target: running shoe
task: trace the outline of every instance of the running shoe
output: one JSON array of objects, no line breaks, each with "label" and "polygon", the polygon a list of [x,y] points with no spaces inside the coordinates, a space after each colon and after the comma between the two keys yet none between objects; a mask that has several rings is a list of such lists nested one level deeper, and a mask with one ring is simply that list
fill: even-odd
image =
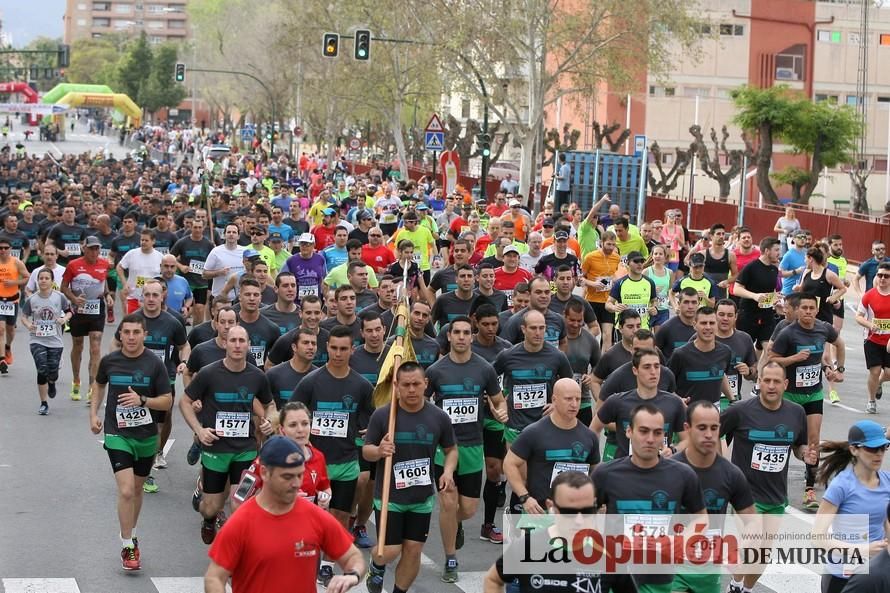
[{"label": "running shoe", "polygon": [[93,390],[91,385],[88,391],[85,399],[85,403],[89,404],[91,400]]},{"label": "running shoe", "polygon": [[[80,383],[72,383],[70,395],[70,399],[73,401],[81,401],[80,387]],[[5,363],[0,362],[0,372],[2,372],[2,369]]]},{"label": "running shoe", "polygon": [[6,363],[8,366],[12,366],[14,361],[13,356],[12,350],[8,347],[5,350],[5,354],[4,359]]},{"label": "running shoe", "polygon": [[201,527],[201,538],[204,544],[210,545],[214,541],[217,530],[216,519],[203,519]]},{"label": "running shoe", "polygon": [[807,510],[814,511],[818,509],[819,505],[816,494],[814,489],[807,489],[804,496],[803,503],[803,507]]},{"label": "running shoe", "polygon": [[53,382],[49,382],[48,385],[48,396],[50,399],[54,399],[56,397],[57,393],[56,384]]},{"label": "running shoe", "polygon": [[480,540],[487,541],[494,544],[503,544],[503,534],[499,528],[493,523],[481,525]]},{"label": "running shoe", "polygon": [[44,415],[44,416],[48,414],[48,406],[47,402],[41,402],[41,403],[38,410],[38,414],[40,415]]},{"label": "running shoe", "polygon": [[366,579],[366,587],[369,593],[382,593],[385,573],[385,569],[377,569],[371,561]]},{"label": "running shoe", "polygon": [[4,375],[8,374],[8,365],[5,360],[6,359],[0,358],[0,374]]},{"label": "running shoe", "polygon": [[113,310],[109,308],[107,313],[107,317],[106,320],[108,324],[112,324],[115,322],[115,318]]},{"label": "running shoe", "polygon": [[354,537],[354,543],[358,548],[365,549],[373,547],[373,542],[368,535],[367,530],[365,525],[357,525],[351,530]]},{"label": "running shoe", "polygon": [[143,491],[146,493],[156,493],[159,491],[159,487],[156,483],[154,478],[150,474],[146,479],[143,485]]},{"label": "running shoe", "polygon": [[332,579],[334,575],[333,568],[331,565],[323,564],[319,569],[317,575],[317,582],[321,585],[326,588]]},{"label": "running shoe", "polygon": [[837,390],[832,389],[829,393],[829,397],[831,405],[837,405],[841,401],[838,393]]},{"label": "running shoe", "polygon": [[195,465],[199,461],[201,452],[201,447],[199,442],[193,440],[193,442],[187,453],[186,461],[190,465]]},{"label": "running shoe", "polygon": [[877,414],[877,408],[876,401],[870,401],[867,403],[866,412],[869,414]]},{"label": "running shoe", "polygon": [[227,516],[224,510],[222,510],[217,513],[216,519],[216,523],[217,529],[221,529],[224,524],[225,524],[227,520]]},{"label": "running shoe", "polygon": [[157,453],[153,467],[155,469],[163,469],[167,468],[167,461],[162,453]]},{"label": "running shoe", "polygon": [[461,550],[464,545],[465,541],[465,535],[463,527],[462,522],[458,522],[458,526],[456,534],[455,546],[457,550]]},{"label": "running shoe", "polygon": [[140,570],[141,566],[138,548],[134,547],[123,547],[121,553],[121,562],[123,570],[130,571]]},{"label": "running shoe", "polygon": [[743,586],[737,585],[738,584],[729,583],[729,584],[727,588],[726,593],[744,593],[744,591]]},{"label": "running shoe", "polygon": [[201,480],[200,475],[196,481],[196,486],[192,496],[192,506],[195,512],[199,512],[200,504],[203,495],[202,491]]},{"label": "running shoe", "polygon": [[459,580],[458,569],[458,564],[457,560],[452,558],[447,560],[441,577],[441,580],[446,583],[455,583]]}]

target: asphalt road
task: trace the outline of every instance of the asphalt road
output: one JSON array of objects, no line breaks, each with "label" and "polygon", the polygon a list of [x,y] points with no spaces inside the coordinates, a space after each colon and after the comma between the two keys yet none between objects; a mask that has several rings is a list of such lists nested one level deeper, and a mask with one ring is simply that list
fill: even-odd
[{"label": "asphalt road", "polygon": [[[192,435],[177,411],[168,460],[169,468],[154,472],[161,492],[146,495],[138,531],[144,567],[139,573],[124,573],[120,567],[114,484],[109,464],[98,437],[88,430],[88,405],[68,400],[71,378],[67,337],[58,397],[50,402],[50,414],[43,418],[36,414],[38,403],[34,367],[27,348],[27,336],[20,327],[13,346],[15,361],[8,376],[0,377],[0,517],[0,593],[198,593],[203,591],[202,577],[207,565],[207,548],[199,538],[200,519],[189,504],[197,469],[186,464],[185,454]],[[418,593],[481,593],[483,575],[499,553],[499,547],[478,539],[481,515],[465,523],[468,543],[459,553],[461,577],[457,585],[443,584],[438,577],[445,560],[435,517],[418,582],[410,589]],[[843,336],[847,343],[847,380],[841,387],[842,405],[826,407],[822,438],[845,439],[849,425],[865,416],[865,374],[859,328],[848,318]],[[811,593],[818,590],[817,576],[766,574],[757,593]],[[792,458],[789,484],[793,504],[799,508],[803,489],[803,465]],[[81,145],[76,138],[57,145],[60,150],[94,150],[109,139],[86,136]],[[882,423],[890,423],[890,401],[873,418]],[[393,569],[388,570],[386,590],[391,590]],[[31,142],[28,149],[36,152],[41,143]],[[108,350],[110,339],[107,335],[102,350]]]}]

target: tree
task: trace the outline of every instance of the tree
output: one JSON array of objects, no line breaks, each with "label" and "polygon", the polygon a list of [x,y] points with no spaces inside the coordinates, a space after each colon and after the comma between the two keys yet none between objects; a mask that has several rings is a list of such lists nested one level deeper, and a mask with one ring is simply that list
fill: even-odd
[{"label": "tree", "polygon": [[127,48],[118,66],[117,85],[119,92],[126,94],[140,106],[143,87],[147,85],[152,73],[153,54],[144,30]]},{"label": "tree", "polygon": [[677,188],[679,176],[684,175],[691,159],[692,149],[686,150],[676,150],[676,157],[672,166],[667,173],[663,170],[663,162],[662,151],[657,141],[653,141],[651,146],[650,151],[654,158],[654,162],[656,170],[659,174],[660,179],[657,179],[650,168],[647,168],[648,180],[651,191],[655,194],[665,195]]},{"label": "tree", "polygon": [[139,98],[140,104],[147,111],[153,113],[162,108],[176,107],[188,95],[182,84],[174,82],[173,77],[174,69],[177,62],[177,48],[169,44],[165,44],[155,48],[151,69],[151,76],[147,84],[142,87]]},{"label": "tree", "polygon": [[612,152],[619,152],[621,147],[627,140],[631,133],[629,128],[624,129],[613,141],[612,136],[622,125],[617,122],[606,125],[602,125],[598,122],[594,121],[592,125],[594,136],[594,146]]},{"label": "tree", "polygon": [[557,152],[571,151],[576,150],[581,133],[580,131],[571,127],[570,123],[563,124],[562,133],[554,128],[545,132],[544,149],[548,155],[542,164],[545,167],[551,165]]},{"label": "tree", "polygon": [[769,203],[778,204],[778,197],[771,183],[770,172],[774,144],[789,128],[795,120],[795,109],[800,107],[801,99],[795,99],[793,93],[785,86],[781,85],[763,89],[746,86],[731,91],[731,96],[738,111],[733,121],[745,131],[755,133],[759,144],[755,153],[757,168],[756,178],[759,191]]},{"label": "tree", "polygon": [[[725,143],[729,137],[729,133],[725,124],[721,130],[721,137],[718,141],[717,133],[712,127],[710,131],[710,139],[714,147],[712,156],[703,138],[701,127],[697,125],[692,125],[689,130],[695,139],[690,148],[697,158],[702,171],[708,176],[718,182],[720,199],[725,201],[729,196],[731,188],[731,181],[741,173],[745,157],[750,159],[754,156],[753,149],[746,135],[742,134],[746,148],[742,150],[738,149],[728,150]],[[720,164],[720,156],[722,152],[727,162],[727,169],[723,169]]]},{"label": "tree", "polygon": [[[462,167],[465,172],[469,170],[469,161],[473,158],[481,157],[481,151],[475,143],[477,135],[481,133],[482,126],[476,119],[467,118],[465,125],[452,115],[448,114],[446,119],[445,148],[457,152]],[[489,167],[497,162],[509,140],[509,132],[505,132],[489,158]],[[488,126],[488,132],[494,140],[502,130],[499,122]]]},{"label": "tree", "polygon": [[[468,3],[448,0],[409,0],[411,7],[433,7],[440,16],[434,19],[415,18],[415,27],[424,31],[428,41],[436,44],[441,54],[438,62],[461,87],[487,103],[494,116],[502,122],[521,149],[520,192],[528,194],[537,169],[532,157],[545,112],[564,98],[595,96],[608,82],[610,92],[641,88],[646,73],[655,76],[666,71],[668,63],[682,50],[688,57],[700,34],[697,20],[690,10],[695,3],[689,0],[581,0],[577,3],[554,0],[474,0]],[[496,89],[507,80],[511,90],[496,98],[484,95],[481,88]],[[448,23],[448,33],[443,35],[440,26],[442,22]]]},{"label": "tree", "polygon": [[50,53],[30,54],[25,54],[23,62],[26,66],[38,68],[39,76],[35,81],[38,91],[44,92],[49,90],[59,82],[55,79],[47,80],[44,76],[44,71],[48,69],[56,69],[58,65],[56,54],[58,47],[63,41],[59,38],[50,38],[45,36],[41,36],[34,39],[22,49],[40,51]]},{"label": "tree", "polygon": [[70,64],[66,71],[66,79],[70,82],[80,84],[104,84],[113,87],[116,81],[118,64],[123,48],[115,43],[108,35],[97,39],[89,38],[75,40],[71,48]]}]

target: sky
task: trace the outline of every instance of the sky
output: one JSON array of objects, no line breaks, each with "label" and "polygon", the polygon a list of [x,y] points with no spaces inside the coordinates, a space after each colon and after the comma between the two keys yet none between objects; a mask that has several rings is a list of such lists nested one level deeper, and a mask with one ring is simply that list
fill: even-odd
[{"label": "sky", "polygon": [[63,33],[63,18],[66,4],[66,0],[0,0],[0,9],[3,31],[11,34],[14,47],[22,47],[38,36],[56,37],[61,38]]}]

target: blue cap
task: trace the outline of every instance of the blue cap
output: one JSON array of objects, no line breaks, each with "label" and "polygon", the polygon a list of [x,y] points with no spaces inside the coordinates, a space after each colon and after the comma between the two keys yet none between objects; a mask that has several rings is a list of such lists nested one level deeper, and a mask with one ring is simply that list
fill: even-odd
[{"label": "blue cap", "polygon": [[273,231],[270,235],[269,240],[272,241],[279,240],[283,240],[283,237],[281,233],[276,231]]},{"label": "blue cap", "polygon": [[335,209],[331,208],[326,208],[321,212],[326,216],[331,216],[335,214],[336,213]]},{"label": "blue cap", "polygon": [[428,210],[429,208],[425,203],[421,203],[416,206],[415,210]]},{"label": "blue cap", "polygon": [[304,453],[301,446],[291,439],[280,435],[276,435],[268,439],[260,451],[260,461],[265,466],[291,468],[302,466],[305,460]]},{"label": "blue cap", "polygon": [[884,428],[879,424],[870,420],[860,420],[853,425],[849,430],[848,435],[848,443],[852,445],[870,447],[880,447],[890,445],[890,441],[886,437]]},{"label": "blue cap", "polygon": [[248,259],[254,257],[258,257],[260,256],[259,252],[253,249],[245,249],[243,256],[244,259]]}]

